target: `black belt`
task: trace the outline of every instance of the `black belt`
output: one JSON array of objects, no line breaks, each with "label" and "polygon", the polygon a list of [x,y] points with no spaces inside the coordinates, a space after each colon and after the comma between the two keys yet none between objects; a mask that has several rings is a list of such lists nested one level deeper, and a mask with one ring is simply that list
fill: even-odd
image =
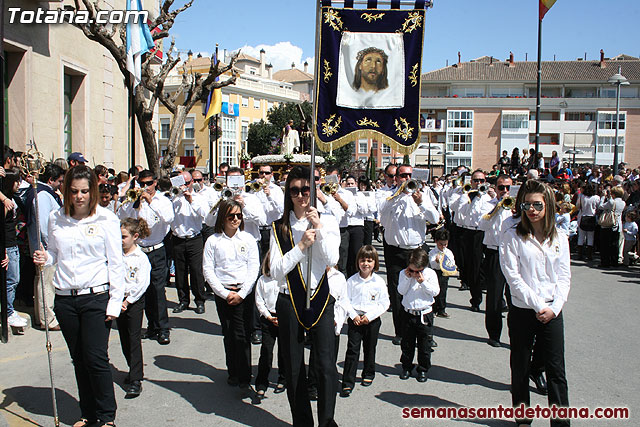
[{"label": "black belt", "polygon": [[181,237],[174,234],[174,237],[181,240],[192,240],[196,238],[201,237],[201,232],[199,232],[196,234],[191,236]]},{"label": "black belt", "polygon": [[268,226],[261,226],[259,227],[260,231],[267,231],[271,230],[271,226],[270,225]]}]

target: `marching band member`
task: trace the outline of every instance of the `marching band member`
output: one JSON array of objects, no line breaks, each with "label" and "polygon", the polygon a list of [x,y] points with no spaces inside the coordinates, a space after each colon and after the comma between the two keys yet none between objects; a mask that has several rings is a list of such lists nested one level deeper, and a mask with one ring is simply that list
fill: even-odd
[{"label": "marching band member", "polygon": [[164,239],[169,232],[174,218],[173,206],[170,200],[157,190],[158,182],[151,170],[144,170],[139,173],[138,184],[145,190],[140,192],[139,199],[125,202],[118,208],[118,215],[121,220],[128,218],[140,218],[145,220],[150,231],[149,236],[139,239],[140,250],[145,253],[151,265],[150,283],[144,295],[144,309],[147,319],[147,329],[144,337],[148,339],[156,339],[160,345],[170,344],[170,334],[165,287],[167,282],[168,271]]},{"label": "marching band member", "polygon": [[[346,229],[346,233],[342,234],[342,222],[341,225],[341,248],[345,253],[346,276],[350,277],[357,272],[356,257],[358,252],[364,243],[364,228],[365,216],[369,211],[369,205],[363,193],[357,191],[357,185],[356,178],[351,175],[346,178],[346,186],[344,190],[339,190],[338,193],[342,191],[346,194],[351,197],[352,201],[350,205],[354,207],[352,215],[347,214],[343,219],[347,221]],[[355,189],[355,194],[351,192],[348,188]]]},{"label": "marching band member", "polygon": [[[334,415],[335,408],[337,373],[335,361],[334,300],[330,293],[326,277],[326,268],[338,262],[339,232],[336,220],[329,215],[319,216],[318,211],[310,205],[310,169],[297,166],[290,171],[286,182],[283,218],[273,224],[270,247],[271,274],[280,284],[280,292],[276,306],[279,328],[279,339],[283,349],[288,398],[295,426],[313,425],[313,418],[308,393],[308,383],[304,361],[304,331],[308,329],[312,343],[312,351],[316,353],[318,385],[318,417],[320,426],[335,426]],[[310,312],[305,309],[305,285],[315,293]],[[307,249],[313,245],[311,277],[307,277]]]},{"label": "marching band member", "polygon": [[435,316],[443,318],[449,318],[450,316],[446,311],[446,298],[448,287],[449,276],[443,273],[441,265],[447,261],[451,264],[447,266],[451,269],[455,269],[455,258],[451,250],[448,249],[449,235],[449,231],[443,228],[434,231],[433,237],[436,245],[429,253],[429,262],[430,268],[436,272],[440,289],[439,294],[435,297],[435,301],[433,305]]},{"label": "marching band member", "polygon": [[385,252],[385,260],[387,271],[387,283],[393,316],[395,335],[393,343],[398,346],[401,340],[402,322],[402,306],[401,297],[398,291],[398,279],[400,272],[407,266],[410,254],[415,249],[423,246],[426,239],[426,222],[436,224],[441,215],[433,205],[429,197],[423,197],[423,193],[419,190],[410,195],[405,192],[399,193],[401,185],[411,179],[412,169],[411,165],[402,165],[397,168],[396,180],[399,187],[395,194],[381,202],[379,209],[381,225],[385,228],[385,238],[387,245]]},{"label": "marching band member", "polygon": [[247,297],[252,291],[259,272],[259,262],[258,249],[255,237],[244,231],[243,207],[240,201],[227,199],[220,203],[213,234],[207,241],[204,252],[202,269],[205,277],[216,295],[215,301],[224,337],[224,343],[229,385],[239,385],[241,389],[248,390],[251,378],[251,345],[249,340],[253,310],[253,299],[247,301]]},{"label": "marching band member", "polygon": [[512,184],[512,180],[509,175],[500,175],[496,180],[495,198],[489,202],[495,207],[487,214],[482,216],[479,222],[479,227],[484,233],[483,241],[485,258],[482,264],[482,269],[487,289],[485,308],[485,325],[489,338],[487,343],[493,347],[500,347],[500,339],[502,327],[502,312],[503,296],[505,292],[506,281],[500,267],[500,262],[498,251],[502,234],[503,223],[512,216],[512,211],[515,207],[515,200],[509,197],[509,192]]},{"label": "marching band member", "polygon": [[462,248],[464,241],[464,229],[462,225],[462,218],[459,212],[459,203],[465,189],[464,181],[468,174],[462,173],[458,179],[456,171],[452,179],[452,185],[447,195],[447,203],[449,212],[450,248],[454,255],[459,271],[460,291],[469,290],[466,278],[466,272],[464,266],[464,254]]},{"label": "marching band member", "polygon": [[375,193],[372,188],[370,180],[364,176],[361,176],[358,180],[358,185],[360,193],[363,195],[367,203],[367,212],[364,216],[364,245],[371,245],[372,243],[375,225],[377,210],[377,206],[375,197]]},{"label": "marching band member", "polygon": [[[339,224],[346,213],[342,206],[337,201],[334,194],[326,194],[321,190],[322,186],[321,181],[320,172],[317,168],[314,172],[315,177],[317,201],[321,203],[317,207],[319,214],[328,214],[333,216],[338,224]],[[338,171],[335,169],[329,174],[337,175]]]},{"label": "marching band member", "polygon": [[[189,288],[193,294],[196,306],[195,312],[202,315],[205,311],[205,302],[204,279],[202,270],[203,252],[203,245],[201,234],[203,219],[208,215],[208,204],[206,198],[194,192],[191,173],[184,171],[180,173],[184,176],[185,185],[181,186],[182,193],[173,199],[174,219],[171,225],[174,262],[175,266],[175,281],[179,299],[179,304],[173,309],[173,313],[179,313],[189,308]],[[186,281],[190,280],[190,284]]]},{"label": "marching band member", "polygon": [[116,413],[116,406],[111,369],[108,356],[108,343],[111,321],[120,315],[125,288],[124,279],[125,275],[119,219],[112,213],[98,205],[99,194],[96,174],[83,164],[71,168],[66,174],[63,186],[64,206],[51,214],[48,229],[48,247],[34,252],[34,263],[41,266],[57,264],[53,280],[56,291],[54,310],[72,358],[75,372],[82,418],[73,427],[82,427],[92,425],[113,426]]},{"label": "marching band member", "polygon": [[[524,200],[521,204],[521,221],[513,227],[508,229],[502,237],[499,250],[501,267],[511,291],[512,303],[508,317],[508,322],[511,350],[510,358],[512,402],[514,407],[524,404],[529,407],[529,369],[534,339],[542,351],[548,384],[548,405],[567,407],[569,403],[564,358],[564,333],[562,309],[568,297],[571,279],[569,246],[567,236],[555,230],[555,201],[552,189],[548,185],[529,179],[519,190],[518,199]],[[551,420],[551,425],[569,425],[569,420]],[[530,424],[531,420],[516,420],[522,425]]]}]

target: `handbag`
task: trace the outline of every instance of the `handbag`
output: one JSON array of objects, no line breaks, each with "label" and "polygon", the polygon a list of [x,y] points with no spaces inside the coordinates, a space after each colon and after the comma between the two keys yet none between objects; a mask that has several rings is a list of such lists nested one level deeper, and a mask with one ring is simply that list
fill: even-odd
[{"label": "handbag", "polygon": [[615,224],[615,203],[614,201],[613,209],[610,211],[604,211],[599,215],[598,220],[599,225],[603,228],[612,228]]},{"label": "handbag", "polygon": [[596,222],[596,217],[594,216],[582,216],[580,220],[579,228],[584,231],[590,232],[595,230]]}]

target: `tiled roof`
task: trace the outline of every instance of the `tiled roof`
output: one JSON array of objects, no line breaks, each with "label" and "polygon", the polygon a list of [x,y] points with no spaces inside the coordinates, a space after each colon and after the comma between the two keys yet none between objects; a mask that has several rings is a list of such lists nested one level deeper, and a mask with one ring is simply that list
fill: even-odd
[{"label": "tiled roof", "polygon": [[291,83],[311,81],[314,79],[313,75],[300,70],[295,68],[277,71],[273,75],[274,80],[284,81]]},{"label": "tiled roof", "polygon": [[[509,66],[509,62],[497,62],[495,58],[492,65],[486,60],[486,56],[472,62],[466,62],[422,74],[422,81],[430,82],[473,81],[504,81],[535,82],[537,78],[537,63],[532,61],[524,62],[514,62],[513,66]],[[640,82],[640,60],[615,59],[617,60],[605,60],[606,67],[602,68],[599,61],[550,61],[542,62],[542,80],[546,82],[552,81],[565,82],[605,82],[618,71],[618,66],[622,66],[622,74],[631,82]]]},{"label": "tiled roof", "polygon": [[245,54],[241,52],[238,56],[236,60],[238,61],[243,60],[245,60],[257,63],[258,64],[260,64],[260,60],[257,59],[249,55]]}]

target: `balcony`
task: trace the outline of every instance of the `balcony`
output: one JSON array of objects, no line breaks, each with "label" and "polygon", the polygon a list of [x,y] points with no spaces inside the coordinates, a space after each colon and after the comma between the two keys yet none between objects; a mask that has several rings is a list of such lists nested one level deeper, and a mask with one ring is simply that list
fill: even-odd
[{"label": "balcony", "polygon": [[[540,133],[594,133],[596,129],[596,121],[569,121],[547,120],[540,120]],[[535,120],[530,120],[529,125],[529,133],[536,133],[536,124]]]}]

